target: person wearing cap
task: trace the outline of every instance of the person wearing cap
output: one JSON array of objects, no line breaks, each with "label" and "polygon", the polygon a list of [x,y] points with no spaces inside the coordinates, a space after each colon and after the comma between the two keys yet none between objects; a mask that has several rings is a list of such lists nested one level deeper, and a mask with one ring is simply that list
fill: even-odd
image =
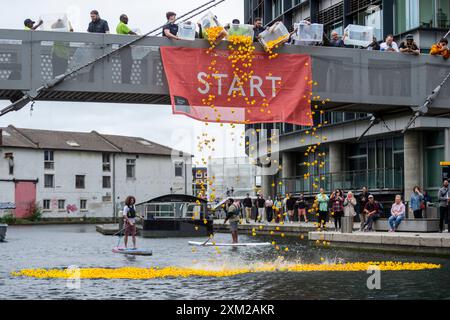
[{"label": "person wearing cap", "polygon": [[378,202],[374,200],[374,196],[370,194],[368,197],[368,201],[366,205],[365,206],[364,210],[367,216],[367,220],[365,224],[364,223],[363,231],[372,231],[373,223],[375,221],[380,217],[381,210],[381,206]]},{"label": "person wearing cap", "polygon": [[109,34],[110,32],[109,28],[108,23],[107,21],[100,18],[99,13],[97,10],[92,10],[90,13],[91,21],[89,24],[88,29],[87,31],[91,33],[102,33]]},{"label": "person wearing cap", "polygon": [[167,12],[166,14],[167,22],[163,27],[162,36],[170,39],[177,40],[182,40],[181,38],[177,36],[179,27],[178,28],[178,24],[175,23],[176,19],[176,13],[174,12]]},{"label": "person wearing cap", "polygon": [[420,50],[416,43],[415,44],[414,38],[412,34],[408,34],[406,37],[405,41],[402,42],[399,47],[399,51],[402,53],[410,54],[414,55],[418,55],[420,54]]},{"label": "person wearing cap", "polygon": [[25,30],[30,31],[34,31],[38,28],[43,24],[43,21],[40,19],[37,24],[36,26],[34,21],[28,18],[24,22]]}]

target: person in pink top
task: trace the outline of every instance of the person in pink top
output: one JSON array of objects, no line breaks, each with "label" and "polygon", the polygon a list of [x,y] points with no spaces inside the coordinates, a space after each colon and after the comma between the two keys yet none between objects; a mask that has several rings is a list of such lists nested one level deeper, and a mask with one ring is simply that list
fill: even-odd
[{"label": "person in pink top", "polygon": [[389,232],[395,232],[403,219],[405,218],[405,205],[402,203],[400,194],[399,196],[398,194],[395,199],[395,203],[392,206],[391,211],[391,215],[388,220],[388,221],[390,228]]}]

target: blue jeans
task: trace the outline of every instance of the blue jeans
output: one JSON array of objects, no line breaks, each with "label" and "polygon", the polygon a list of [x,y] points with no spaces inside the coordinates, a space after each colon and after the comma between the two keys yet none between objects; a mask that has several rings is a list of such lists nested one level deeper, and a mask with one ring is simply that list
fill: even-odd
[{"label": "blue jeans", "polygon": [[391,215],[388,220],[388,221],[390,228],[396,230],[400,224],[403,219],[404,219],[404,215],[397,216]]}]

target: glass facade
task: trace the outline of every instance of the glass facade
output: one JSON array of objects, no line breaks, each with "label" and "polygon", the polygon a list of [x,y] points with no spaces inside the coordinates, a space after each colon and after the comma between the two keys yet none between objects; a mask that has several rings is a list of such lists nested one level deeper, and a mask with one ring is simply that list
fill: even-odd
[{"label": "glass facade", "polygon": [[395,0],[395,14],[394,33],[403,33],[407,31],[418,27],[433,28],[450,28],[450,1],[446,0]]},{"label": "glass facade", "polygon": [[401,189],[403,184],[403,169],[404,165],[403,144],[403,136],[395,137],[383,138],[360,143],[350,144],[346,145],[346,154],[347,161],[345,170],[352,172],[360,172],[355,177],[355,186],[362,186],[366,185],[371,189]]},{"label": "glass facade", "polygon": [[433,131],[431,132],[427,132],[424,135],[424,144],[425,184],[425,188],[428,190],[438,190],[441,185],[441,170],[440,162],[444,160],[444,154],[445,144],[444,131]]}]

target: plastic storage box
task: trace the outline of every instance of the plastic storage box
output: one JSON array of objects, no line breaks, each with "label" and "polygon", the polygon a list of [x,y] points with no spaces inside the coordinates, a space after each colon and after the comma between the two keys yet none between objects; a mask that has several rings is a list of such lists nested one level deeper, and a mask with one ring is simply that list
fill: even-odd
[{"label": "plastic storage box", "polygon": [[47,31],[70,32],[70,27],[68,19],[66,14],[62,13],[60,14],[50,14],[41,16],[40,18],[43,22],[43,23],[38,30]]},{"label": "plastic storage box", "polygon": [[195,40],[196,30],[196,26],[194,23],[190,22],[183,22],[178,25],[178,32],[177,36],[185,40]]},{"label": "plastic storage box", "polygon": [[242,36],[247,36],[253,39],[254,35],[254,27],[253,25],[243,24],[231,24],[229,29],[227,30],[229,35]]},{"label": "plastic storage box", "polygon": [[287,29],[282,22],[276,22],[275,24],[263,32],[259,34],[259,40],[266,50],[269,48],[269,43],[270,43],[274,46],[282,43],[288,40],[289,38],[289,33]]},{"label": "plastic storage box", "polygon": [[373,27],[356,25],[350,25],[345,28],[344,33],[345,37],[344,42],[345,45],[350,45],[366,47],[373,42]]},{"label": "plastic storage box", "polygon": [[295,23],[293,28],[297,29],[297,31],[295,39],[296,40],[304,42],[316,42],[320,43],[323,42],[323,24],[315,24]]},{"label": "plastic storage box", "polygon": [[221,25],[217,18],[212,12],[208,12],[205,16],[202,17],[198,23],[201,25],[202,29],[202,33],[204,38],[208,37],[207,36],[206,33],[206,29],[210,28],[211,27],[221,26]]}]

